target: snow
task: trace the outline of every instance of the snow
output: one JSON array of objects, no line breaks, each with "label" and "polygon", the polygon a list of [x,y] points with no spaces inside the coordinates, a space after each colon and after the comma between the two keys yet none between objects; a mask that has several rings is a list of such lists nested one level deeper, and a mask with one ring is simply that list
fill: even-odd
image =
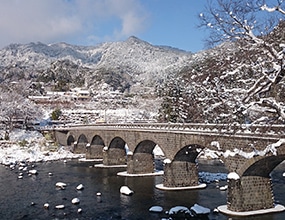
[{"label": "snow", "polygon": [[80,203],[80,199],[78,198],[74,198],[71,200],[72,204],[79,204]]},{"label": "snow", "polygon": [[235,172],[230,172],[228,175],[228,179],[231,179],[236,180],[240,179],[239,175]]},{"label": "snow", "polygon": [[62,204],[60,205],[56,205],[55,208],[58,209],[64,209],[66,207]]},{"label": "snow", "polygon": [[46,140],[42,135],[42,134],[36,131],[28,131],[16,129],[10,135],[10,143],[6,142],[3,143],[0,148],[0,164],[6,165],[13,164],[23,161],[30,162],[37,162],[52,161],[70,158],[69,159],[82,157],[82,155],[76,155],[70,152],[69,149],[65,149],[65,147],[58,147],[51,145]]},{"label": "snow", "polygon": [[253,151],[249,152],[245,152],[242,150],[235,148],[233,151],[227,150],[223,154],[224,157],[226,158],[230,156],[232,157],[236,155],[239,155],[245,158],[249,159],[255,156],[264,156],[268,153],[270,152],[274,155],[276,156],[277,154],[277,148],[281,146],[281,145],[285,143],[285,139],[280,139],[275,143],[268,145],[264,150],[258,151],[260,150],[255,150],[253,146]]},{"label": "snow", "polygon": [[165,163],[163,164],[167,164],[171,163],[171,160],[167,158],[166,159],[165,158],[163,162]]},{"label": "snow", "polygon": [[216,150],[206,148],[200,153],[199,158],[203,158],[207,159],[208,158],[217,159],[223,156],[224,158],[233,157],[237,155],[241,156],[247,159],[254,158],[252,157],[259,156],[264,156],[269,153],[271,153],[276,156],[277,154],[277,148],[284,144],[285,144],[285,139],[281,137],[277,142],[270,144],[263,149],[265,150],[256,150],[253,145],[252,147],[251,145],[252,151],[246,152],[240,149],[234,148],[236,149],[230,150],[222,151],[220,145],[220,143],[216,141],[211,141],[211,146],[212,146],[218,149]]},{"label": "snow", "polygon": [[132,151],[128,151],[127,154],[128,156],[132,156],[133,154],[133,152]]},{"label": "snow", "polygon": [[84,185],[83,184],[79,184],[76,188],[78,190],[83,190],[84,189]]},{"label": "snow", "polygon": [[132,195],[134,193],[130,188],[126,186],[122,186],[120,189],[120,193],[126,195]]},{"label": "snow", "polygon": [[62,182],[57,182],[55,185],[55,186],[63,189],[64,188],[68,185],[67,184]]},{"label": "snow", "polygon": [[162,212],[163,210],[164,209],[160,206],[151,206],[153,207],[149,208],[149,211],[152,212]]},{"label": "snow", "polygon": [[32,175],[34,175],[38,174],[37,170],[33,169],[34,170],[29,170],[28,173]]},{"label": "snow", "polygon": [[218,141],[212,141],[211,144],[211,146],[215,146],[218,150],[222,150],[220,149],[220,145]]},{"label": "snow", "polygon": [[206,208],[197,204],[194,204],[190,209],[194,211],[197,215],[209,214],[210,213],[210,209],[208,208]]}]

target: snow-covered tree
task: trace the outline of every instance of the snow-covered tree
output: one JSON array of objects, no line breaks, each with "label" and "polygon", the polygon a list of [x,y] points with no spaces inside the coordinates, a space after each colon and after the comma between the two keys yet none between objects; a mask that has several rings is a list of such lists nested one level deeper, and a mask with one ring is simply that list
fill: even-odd
[{"label": "snow-covered tree", "polygon": [[[210,29],[210,35],[207,41],[214,45],[222,43],[215,51],[215,55],[211,54],[208,58],[211,60],[212,64],[207,63],[207,66],[211,68],[207,74],[208,78],[204,83],[205,93],[207,96],[212,95],[216,103],[212,103],[211,108],[218,108],[226,110],[224,115],[231,114],[236,121],[240,122],[237,118],[238,115],[245,122],[258,123],[284,123],[285,119],[285,101],[284,97],[285,87],[285,64],[284,60],[285,48],[285,35],[284,37],[285,23],[284,2],[279,0],[269,5],[266,0],[249,1],[231,0],[217,0],[210,1],[205,13],[200,13],[201,21],[201,25]],[[196,77],[203,75],[200,71],[195,70]]]},{"label": "snow-covered tree", "polygon": [[24,94],[27,89],[25,89],[19,84],[13,84],[11,85],[2,85],[0,88],[0,122],[3,128],[7,134],[16,126],[20,124],[25,128],[27,128],[31,122],[39,118],[42,114],[41,109],[29,100]]}]

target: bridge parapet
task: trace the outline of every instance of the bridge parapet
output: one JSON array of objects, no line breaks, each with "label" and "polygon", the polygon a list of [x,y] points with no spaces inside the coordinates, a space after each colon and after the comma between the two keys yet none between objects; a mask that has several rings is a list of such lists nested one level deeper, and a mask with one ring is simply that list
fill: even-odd
[{"label": "bridge parapet", "polygon": [[75,127],[87,129],[92,129],[96,128],[104,130],[106,129],[108,130],[112,128],[116,128],[116,130],[132,130],[136,129],[141,130],[157,130],[161,131],[162,130],[172,132],[170,131],[177,132],[177,131],[181,132],[192,133],[190,132],[196,133],[200,132],[201,133],[225,134],[232,135],[246,135],[263,136],[265,133],[267,137],[285,137],[285,125],[263,125],[241,124],[211,124],[189,123],[136,123],[114,124],[109,124],[106,123],[102,124],[91,124],[85,125],[87,124],[77,125],[68,125],[64,127],[57,127],[52,129],[61,130],[69,129]]}]

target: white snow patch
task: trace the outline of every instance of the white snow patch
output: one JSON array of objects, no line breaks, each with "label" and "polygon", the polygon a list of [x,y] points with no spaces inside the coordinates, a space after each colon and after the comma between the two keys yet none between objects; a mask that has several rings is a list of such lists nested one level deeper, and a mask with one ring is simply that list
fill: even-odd
[{"label": "white snow patch", "polygon": [[50,145],[43,136],[42,134],[36,131],[28,131],[16,129],[10,133],[10,142],[1,146],[0,149],[0,164],[6,165],[15,164],[20,161],[33,162],[53,161],[57,160],[71,158],[69,159],[82,157],[83,155],[74,154],[68,150],[63,147],[61,147]]},{"label": "white snow patch", "polygon": [[231,179],[236,180],[240,179],[239,175],[235,172],[230,172],[228,175],[228,179]]},{"label": "white snow patch", "polygon": [[253,147],[253,151],[249,152],[245,152],[239,149],[236,149],[236,147],[233,151],[227,150],[223,154],[224,157],[226,158],[230,156],[240,155],[241,156],[245,158],[249,159],[255,156],[264,156],[268,153],[270,152],[274,155],[276,156],[277,154],[277,148],[281,146],[281,145],[285,143],[285,139],[281,139],[275,143],[268,145],[265,149],[261,151],[257,150],[254,149],[254,147]]},{"label": "white snow patch", "polygon": [[126,186],[122,186],[120,189],[120,193],[126,195],[132,195],[134,193],[130,188]]},{"label": "white snow patch", "polygon": [[132,151],[128,151],[127,154],[128,156],[132,156],[133,154],[133,152]]},{"label": "white snow patch", "polygon": [[197,215],[203,215],[208,214],[210,213],[210,209],[199,205],[198,204],[194,204],[195,205],[190,208],[190,209],[194,211]]},{"label": "white snow patch", "polygon": [[80,202],[79,198],[73,198],[71,202],[73,203],[71,204],[79,204]]},{"label": "white snow patch", "polygon": [[218,141],[213,141],[211,142],[211,146],[217,147],[216,148],[220,151],[221,150],[220,145]]},{"label": "white snow patch", "polygon": [[83,184],[79,184],[76,188],[78,190],[83,190],[84,189],[84,185]]},{"label": "white snow patch", "polygon": [[153,207],[149,208],[149,211],[152,212],[158,212],[159,213],[163,211],[163,208],[160,206],[151,206]]},{"label": "white snow patch", "polygon": [[171,162],[171,160],[167,158],[166,159],[165,158],[163,162],[165,163],[163,164],[170,164]]}]

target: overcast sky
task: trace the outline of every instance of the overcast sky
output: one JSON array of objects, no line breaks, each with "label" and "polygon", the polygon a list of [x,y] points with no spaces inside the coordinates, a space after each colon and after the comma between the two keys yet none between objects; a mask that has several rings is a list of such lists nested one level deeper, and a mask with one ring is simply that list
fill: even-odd
[{"label": "overcast sky", "polygon": [[207,35],[201,30],[197,28],[199,12],[203,11],[206,0],[0,0],[0,49],[12,43],[22,43],[37,42],[50,43],[63,42],[80,45],[95,45],[102,42],[126,40],[130,36],[136,36],[143,40],[155,45],[165,45],[175,47],[189,51],[195,52],[203,49],[204,45],[203,41]]}]

